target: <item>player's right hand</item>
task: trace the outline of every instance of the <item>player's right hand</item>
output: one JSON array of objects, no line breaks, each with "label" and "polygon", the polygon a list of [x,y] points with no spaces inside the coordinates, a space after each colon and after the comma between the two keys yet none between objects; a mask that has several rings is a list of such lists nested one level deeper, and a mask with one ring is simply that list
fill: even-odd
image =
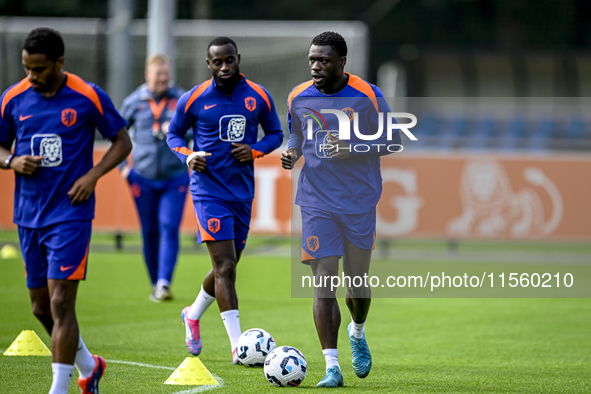
[{"label": "player's right hand", "polygon": [[16,156],[12,159],[10,163],[10,167],[16,172],[26,175],[31,175],[38,167],[40,163],[44,156],[36,156],[24,155],[22,156]]},{"label": "player's right hand", "polygon": [[211,153],[206,153],[205,152],[204,157],[200,156],[195,156],[189,163],[188,167],[193,170],[197,172],[203,172],[206,167],[206,161],[205,156],[206,157],[211,156]]},{"label": "player's right hand", "polygon": [[281,163],[283,168],[289,170],[291,170],[294,166],[298,158],[297,153],[295,148],[289,148],[281,153]]}]

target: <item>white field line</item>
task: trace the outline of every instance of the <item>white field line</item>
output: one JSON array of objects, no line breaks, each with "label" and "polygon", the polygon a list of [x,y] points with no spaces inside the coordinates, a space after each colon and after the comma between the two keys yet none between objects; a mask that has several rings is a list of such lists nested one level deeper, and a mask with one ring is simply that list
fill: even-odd
[{"label": "white field line", "polygon": [[[171,394],[191,394],[203,392],[215,389],[223,386],[223,380],[218,376],[211,374],[217,381],[219,385],[210,385],[200,386],[181,391],[175,392]],[[170,367],[153,365],[149,364],[135,362],[116,360],[105,360],[110,363],[122,364],[134,366],[150,368],[157,369],[161,369],[174,371],[177,368]],[[5,350],[0,348],[0,354],[3,354]]]},{"label": "white field line", "polygon": [[[208,385],[195,387],[185,390],[172,393],[174,394],[191,394],[203,392],[215,389],[221,387],[223,384],[223,380],[218,376],[211,374],[217,381],[219,385]],[[140,363],[128,361],[114,360],[107,360],[105,361],[117,364],[122,364],[143,367],[157,369],[161,369],[170,370],[174,371],[177,368]]]},{"label": "white field line", "polygon": [[129,361],[113,360],[105,360],[108,362],[112,363],[129,365],[143,367],[151,368],[156,369],[160,369],[171,370],[173,371],[177,369],[175,368],[163,366],[160,366]]},{"label": "white field line", "polygon": [[218,381],[218,385],[216,385],[198,386],[190,389],[177,392],[172,393],[174,394],[190,394],[203,392],[215,389],[222,386],[224,384],[223,383],[218,376],[212,375]]}]

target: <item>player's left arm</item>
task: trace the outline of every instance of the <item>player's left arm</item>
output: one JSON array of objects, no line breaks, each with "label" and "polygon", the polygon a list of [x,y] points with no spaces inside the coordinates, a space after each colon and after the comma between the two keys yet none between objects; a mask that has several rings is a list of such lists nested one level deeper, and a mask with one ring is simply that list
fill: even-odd
[{"label": "player's left arm", "polygon": [[259,101],[262,108],[258,118],[265,134],[261,140],[251,145],[245,144],[231,143],[235,147],[231,152],[241,163],[246,163],[263,156],[271,152],[279,147],[283,140],[283,132],[281,128],[281,124],[275,108],[273,100],[270,94],[265,91],[269,100],[270,108],[264,99]]},{"label": "player's left arm", "polygon": [[78,205],[88,200],[92,195],[96,186],[98,179],[122,162],[129,154],[132,148],[132,144],[126,129],[126,122],[116,110],[113,105],[109,97],[99,88],[95,87],[98,96],[101,103],[103,112],[98,109],[92,114],[92,119],[101,134],[112,142],[111,146],[107,151],[99,163],[92,168],[84,175],[76,180],[68,193],[72,205]]}]

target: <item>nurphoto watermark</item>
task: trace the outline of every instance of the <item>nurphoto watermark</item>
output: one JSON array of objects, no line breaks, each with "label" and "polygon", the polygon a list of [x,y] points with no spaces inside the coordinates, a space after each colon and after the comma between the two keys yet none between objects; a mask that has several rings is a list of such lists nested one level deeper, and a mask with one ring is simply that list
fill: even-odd
[{"label": "nurphoto watermark", "polygon": [[[403,151],[403,145],[396,143],[385,143],[387,141],[392,141],[394,132],[398,130],[402,131],[411,141],[418,141],[416,137],[409,129],[417,125],[417,117],[411,113],[399,112],[377,112],[377,130],[372,134],[368,134],[362,133],[359,129],[359,113],[351,110],[321,109],[320,112],[307,107],[305,108],[312,112],[307,121],[307,140],[315,140],[318,150],[317,154],[325,157],[328,149],[336,148],[336,151],[343,150],[347,150],[351,152],[364,153],[373,150],[378,152],[387,151],[391,153],[398,153]],[[331,142],[337,139],[345,141],[351,140],[351,122],[353,125],[353,133],[360,141],[383,141],[384,143],[373,143],[372,144],[358,143],[346,146],[333,145]],[[338,121],[338,130],[322,130],[322,125],[328,126],[323,114],[331,114],[336,116]],[[314,132],[314,120],[320,125],[321,131]],[[397,119],[409,119],[411,122],[401,124],[397,122]],[[386,133],[386,137],[384,141],[384,128]]]}]

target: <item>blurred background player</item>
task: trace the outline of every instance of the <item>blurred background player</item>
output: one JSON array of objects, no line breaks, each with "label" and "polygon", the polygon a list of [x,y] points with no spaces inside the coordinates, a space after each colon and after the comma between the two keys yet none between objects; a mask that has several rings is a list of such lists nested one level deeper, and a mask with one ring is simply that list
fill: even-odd
[{"label": "blurred background player", "polygon": [[[252,201],[254,197],[254,159],[269,153],[281,145],[283,134],[271,95],[264,88],[248,80],[239,71],[240,58],[235,41],[226,37],[217,37],[209,43],[206,61],[212,72],[213,77],[194,88],[181,97],[170,125],[167,141],[170,147],[191,170],[191,191],[198,228],[198,241],[207,243],[213,267],[204,279],[200,292],[192,306],[184,308],[181,316],[186,327],[186,345],[190,353],[200,355],[202,343],[199,330],[199,321],[204,312],[216,299],[230,340],[234,364],[239,363],[234,351],[241,332],[238,309],[238,300],[235,287],[236,267],[245,246],[250,224]],[[184,139],[186,132],[193,129],[195,151],[189,150]],[[257,142],[258,124],[262,126],[265,136]]]},{"label": "blurred background player", "polygon": [[150,57],[146,62],[145,76],[146,82],[125,99],[120,113],[127,121],[127,127],[131,129],[131,135],[134,145],[132,156],[132,165],[125,161],[120,168],[123,177],[127,178],[136,205],[142,228],[144,258],[147,266],[152,286],[151,300],[157,302],[172,299],[170,286],[179,250],[179,230],[189,182],[187,167],[175,157],[166,142],[166,134],[178,100],[185,91],[170,84],[170,63],[168,58],[158,54]]},{"label": "blurred background player", "polygon": [[[354,148],[355,144],[365,142],[354,136],[347,142],[331,134],[328,130],[339,130],[339,125],[335,115],[324,115],[324,120],[328,120],[326,131],[314,124],[314,139],[306,138],[308,127],[307,116],[320,115],[321,109],[351,109],[362,116],[358,118],[359,130],[364,134],[374,134],[377,129],[378,112],[390,112],[379,88],[354,75],[344,72],[347,52],[346,42],[339,33],[324,32],[313,38],[308,57],[312,80],[300,84],[291,91],[288,100],[288,124],[290,132],[289,148],[282,153],[282,167],[290,170],[299,157],[304,156],[305,160],[299,179],[295,203],[300,206],[302,217],[302,262],[311,265],[314,277],[338,276],[339,260],[343,255],[343,272],[348,277],[362,277],[368,273],[375,239],[376,207],[381,195],[382,185],[379,156],[389,152],[383,146],[380,153],[374,145],[369,152],[358,153]],[[336,387],[345,385],[338,361],[337,339],[341,316],[334,289],[320,287],[315,289],[313,312],[315,324],[326,362],[326,376],[316,385],[322,387]],[[371,288],[362,286],[356,287],[349,281],[345,300],[353,321],[348,326],[354,372],[362,379],[369,374],[372,364],[371,355],[365,337],[364,328],[371,301]],[[389,144],[400,144],[400,136],[397,130]],[[312,114],[311,106],[317,108],[316,114]]]},{"label": "blurred background player", "polygon": [[[1,100],[0,139],[0,160],[2,167],[15,170],[14,221],[17,225],[33,312],[51,337],[53,379],[50,394],[67,393],[75,364],[80,376],[78,380],[82,393],[98,393],[98,384],[106,367],[104,359],[89,352],[80,336],[75,310],[76,297],[79,280],[85,280],[92,221],[95,207],[94,189],[99,178],[112,169],[128,155],[132,145],[125,129],[125,122],[117,112],[108,96],[98,87],[62,70],[64,62],[64,45],[60,32],[47,28],[39,28],[32,31],[25,40],[22,52],[22,61],[27,77],[7,90]],[[93,148],[95,127],[113,143],[97,165],[93,167]],[[9,152],[15,140],[14,153]]]}]

